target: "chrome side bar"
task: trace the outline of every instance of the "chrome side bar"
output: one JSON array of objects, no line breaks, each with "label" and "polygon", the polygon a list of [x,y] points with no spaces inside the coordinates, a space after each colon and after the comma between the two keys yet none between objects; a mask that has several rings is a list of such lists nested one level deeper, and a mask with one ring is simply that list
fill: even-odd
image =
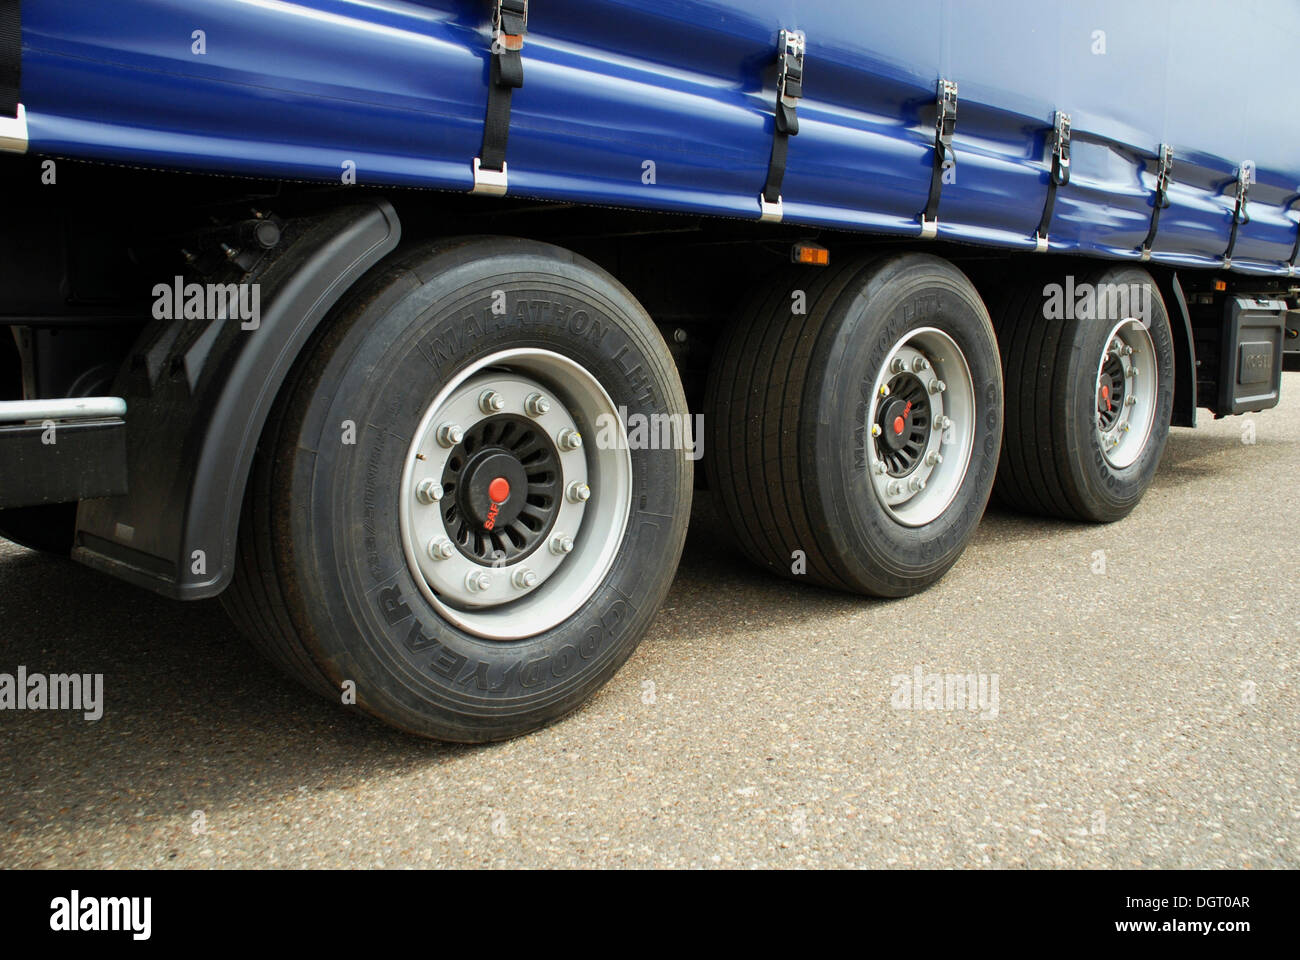
[{"label": "chrome side bar", "polygon": [[74,420],[123,417],[127,409],[125,399],[117,397],[83,397],[79,398],[0,401],[0,423],[51,420]]}]

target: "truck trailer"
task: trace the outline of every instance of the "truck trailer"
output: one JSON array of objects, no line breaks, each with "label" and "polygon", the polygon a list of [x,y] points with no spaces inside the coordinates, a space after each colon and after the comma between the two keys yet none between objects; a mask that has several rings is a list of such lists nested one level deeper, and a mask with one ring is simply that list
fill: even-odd
[{"label": "truck trailer", "polygon": [[1275,407],[1285,367],[1297,367],[1300,131],[1290,75],[1300,10],[1293,2],[827,0],[0,0],[0,535],[179,601],[219,597],[235,623],[280,669],[322,695],[420,736],[470,743],[515,737],[574,711],[618,670],[650,626],[675,574],[697,488],[715,500],[718,525],[751,561],[779,576],[870,597],[902,597],[928,588],[958,560],[991,498],[1017,510],[1090,523],[1122,522],[1152,481],[1171,427]]}]

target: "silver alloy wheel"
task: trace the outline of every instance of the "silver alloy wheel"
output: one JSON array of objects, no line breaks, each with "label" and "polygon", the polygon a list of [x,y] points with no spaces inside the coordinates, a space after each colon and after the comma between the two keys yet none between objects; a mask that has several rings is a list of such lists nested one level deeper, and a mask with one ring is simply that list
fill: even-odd
[{"label": "silver alloy wheel", "polygon": [[467,631],[488,639],[509,640],[535,635],[561,624],[591,597],[610,569],[622,541],[632,502],[632,470],[625,425],[600,382],[580,364],[546,349],[521,348],[494,353],[458,373],[425,410],[407,454],[400,487],[399,519],[406,561],[422,592],[444,618]]},{"label": "silver alloy wheel", "polygon": [[1158,371],[1154,344],[1145,325],[1135,318],[1125,318],[1111,330],[1098,366],[1097,381],[1096,427],[1098,440],[1103,454],[1112,467],[1122,469],[1131,465],[1139,458],[1148,441],[1154,423],[1158,390]]},{"label": "silver alloy wheel", "polygon": [[975,390],[969,364],[954,340],[938,328],[925,327],[908,332],[889,350],[876,380],[866,422],[870,443],[867,467],[877,498],[890,516],[905,526],[923,526],[940,516],[956,496],[965,477],[973,452],[976,423]]}]

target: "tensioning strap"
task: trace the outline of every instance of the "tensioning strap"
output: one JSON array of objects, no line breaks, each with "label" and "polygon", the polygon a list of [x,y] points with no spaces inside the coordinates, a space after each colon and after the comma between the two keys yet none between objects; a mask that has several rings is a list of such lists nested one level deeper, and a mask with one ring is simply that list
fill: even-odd
[{"label": "tensioning strap", "polygon": [[1229,270],[1238,234],[1239,226],[1250,222],[1247,204],[1248,193],[1250,184],[1254,181],[1254,164],[1249,161],[1243,161],[1239,167],[1236,183],[1236,196],[1228,246],[1225,252],[1223,267]]},{"label": "tensioning strap", "polygon": [[507,188],[507,166],[505,158],[509,132],[512,92],[523,85],[524,80],[521,51],[527,26],[528,0],[495,0],[493,19],[489,89],[483,139],[479,155],[473,162],[474,182],[473,193],[503,196]]},{"label": "tensioning strap", "polygon": [[931,183],[926,207],[921,216],[921,239],[933,239],[937,234],[937,213],[945,171],[944,167],[951,153],[957,113],[958,86],[956,82],[939,79],[937,87],[937,107]]},{"label": "tensioning strap", "polygon": [[1146,261],[1150,260],[1151,250],[1156,236],[1161,210],[1168,206],[1167,192],[1171,177],[1173,165],[1173,147],[1168,144],[1162,144],[1160,148],[1151,220],[1148,232],[1141,246],[1141,260]]},{"label": "tensioning strap", "polygon": [[775,114],[775,130],[766,182],[759,199],[761,221],[780,222],[783,216],[781,189],[785,172],[788,148],[788,137],[798,135],[797,101],[802,97],[804,59],[806,46],[805,35],[801,32],[782,29],[778,41],[778,69]]},{"label": "tensioning strap", "polygon": [[0,152],[25,153],[28,147],[27,127],[25,110],[21,100],[21,0],[0,0]]},{"label": "tensioning strap", "polygon": [[12,119],[17,117],[21,82],[21,0],[0,0],[0,118]]},{"label": "tensioning strap", "polygon": [[1045,252],[1048,248],[1048,233],[1053,211],[1058,187],[1068,184],[1070,173],[1070,148],[1071,126],[1070,115],[1056,110],[1053,130],[1049,136],[1052,153],[1052,167],[1049,175],[1048,190],[1043,213],[1036,231],[1035,239],[1037,252]]}]

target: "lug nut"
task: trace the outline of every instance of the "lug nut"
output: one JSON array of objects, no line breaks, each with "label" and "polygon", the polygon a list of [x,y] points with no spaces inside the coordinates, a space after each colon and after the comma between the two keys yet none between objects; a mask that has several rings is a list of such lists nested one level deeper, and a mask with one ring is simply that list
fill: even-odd
[{"label": "lug nut", "polygon": [[472,571],[466,577],[465,581],[467,589],[473,592],[481,592],[490,588],[492,581],[491,577],[486,573],[482,571]]},{"label": "lug nut", "polygon": [[566,488],[566,495],[570,502],[578,503],[585,502],[590,499],[591,493],[590,487],[587,484],[580,481],[574,481]]},{"label": "lug nut", "polygon": [[881,432],[881,427],[877,424],[873,424],[870,431],[872,437],[876,437],[880,436]]},{"label": "lug nut", "polygon": [[1130,356],[1134,353],[1133,347],[1129,345],[1125,345],[1122,350],[1123,356]]},{"label": "lug nut", "polygon": [[933,424],[935,428],[941,431],[946,431],[951,425],[952,421],[946,415],[942,415],[935,418]]},{"label": "lug nut", "polygon": [[1129,407],[1134,406],[1137,402],[1135,397],[1130,396],[1125,398],[1124,405]]},{"label": "lug nut", "polygon": [[880,388],[879,394],[881,397],[885,397],[889,396],[890,392],[888,385],[882,385]]},{"label": "lug nut", "polygon": [[539,581],[537,573],[528,568],[521,568],[512,574],[512,582],[515,587],[519,589],[530,589],[535,586]]},{"label": "lug nut", "polygon": [[459,425],[452,423],[444,423],[438,428],[437,435],[438,442],[444,447],[448,448],[453,447],[462,441],[464,436],[463,430]]},{"label": "lug nut", "polygon": [[887,470],[886,465],[882,462],[877,462],[874,468],[876,475],[884,475]]},{"label": "lug nut", "polygon": [[550,411],[551,403],[548,398],[539,393],[532,393],[525,400],[525,410],[531,417],[539,417]]},{"label": "lug nut", "polygon": [[927,360],[923,357],[917,357],[913,359],[912,368],[913,372],[919,373],[926,369],[929,365]]},{"label": "lug nut", "polygon": [[923,489],[926,484],[925,480],[915,476],[914,476],[908,480],[908,489],[913,492],[917,492]]},{"label": "lug nut", "polygon": [[1134,378],[1139,377],[1139,369],[1135,366],[1131,366],[1129,371],[1129,375]]},{"label": "lug nut", "polygon": [[430,504],[440,500],[444,496],[444,491],[440,483],[431,478],[427,478],[420,481],[416,489],[416,496],[419,501],[426,504]]},{"label": "lug nut", "polygon": [[936,378],[929,381],[928,388],[930,393],[935,394],[942,392],[946,389],[946,382]]},{"label": "lug nut", "polygon": [[888,484],[887,491],[889,495],[894,496],[898,495],[901,491],[901,486],[898,480],[893,480]]},{"label": "lug nut", "polygon": [[902,357],[895,357],[891,363],[890,368],[894,374],[900,374],[906,372],[907,368],[907,363]]},{"label": "lug nut", "polygon": [[455,553],[455,549],[452,543],[446,538],[435,538],[430,541],[427,548],[430,557],[435,560],[449,559]]},{"label": "lug nut", "polygon": [[492,390],[486,390],[480,395],[479,402],[479,407],[484,413],[489,415],[498,413],[505,409],[506,401],[502,395]]},{"label": "lug nut", "polygon": [[582,439],[580,433],[576,430],[567,428],[560,431],[557,437],[557,443],[561,450],[566,451],[572,451],[581,448],[582,444]]},{"label": "lug nut", "polygon": [[936,451],[933,451],[927,455],[926,460],[927,465],[934,467],[943,462],[943,455]]},{"label": "lug nut", "polygon": [[568,554],[574,549],[574,541],[568,536],[562,533],[556,535],[551,539],[549,549],[553,554],[561,556]]}]

